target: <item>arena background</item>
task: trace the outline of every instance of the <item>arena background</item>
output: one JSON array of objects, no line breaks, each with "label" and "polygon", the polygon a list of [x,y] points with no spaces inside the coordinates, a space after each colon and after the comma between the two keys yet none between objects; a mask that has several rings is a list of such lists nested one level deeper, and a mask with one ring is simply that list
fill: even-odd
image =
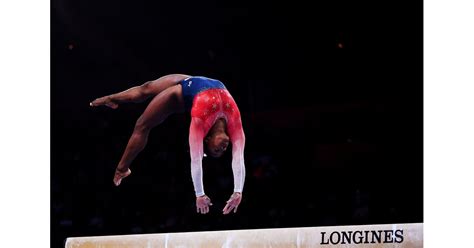
[{"label": "arena background", "polygon": [[[66,237],[78,236],[288,227],[423,222],[423,50],[422,1],[405,1],[391,2],[369,1],[278,2],[274,1],[91,1],[51,0],[51,194],[51,247],[62,247]],[[170,73],[182,73],[212,77],[223,81],[239,105],[247,138],[245,156],[247,174],[242,203],[237,214],[222,216],[221,211],[232,190],[233,185],[229,154],[220,159],[204,159],[205,190],[214,203],[209,215],[195,214],[187,138],[190,117],[177,114],[152,131],[148,145],[132,165],[133,174],[117,188],[112,183],[113,174],[136,120],[149,102],[122,105],[116,110],[89,107],[89,102],[97,97],[117,92]]]}]

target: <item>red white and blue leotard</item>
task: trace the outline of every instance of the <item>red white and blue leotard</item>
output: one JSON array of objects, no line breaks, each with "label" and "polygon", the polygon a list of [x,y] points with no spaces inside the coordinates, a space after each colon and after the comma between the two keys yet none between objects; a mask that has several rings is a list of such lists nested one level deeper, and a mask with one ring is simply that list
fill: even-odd
[{"label": "red white and blue leotard", "polygon": [[202,159],[204,154],[203,149],[203,140],[210,129],[219,118],[225,118],[227,125],[227,131],[232,143],[232,165],[234,180],[234,192],[242,192],[245,178],[244,151],[245,141],[245,137],[242,126],[240,112],[234,100],[221,81],[203,77],[190,77],[181,81],[184,102],[186,110],[191,112],[191,123],[190,127],[189,140],[191,159],[191,172],[196,195],[199,196],[205,195],[202,180]]}]

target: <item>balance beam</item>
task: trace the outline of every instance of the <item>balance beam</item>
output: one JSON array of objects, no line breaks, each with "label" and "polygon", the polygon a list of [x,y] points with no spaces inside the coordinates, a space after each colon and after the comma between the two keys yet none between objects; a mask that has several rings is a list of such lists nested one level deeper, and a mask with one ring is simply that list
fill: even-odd
[{"label": "balance beam", "polygon": [[314,227],[294,228],[260,229],[198,232],[151,234],[114,236],[80,237],[71,237],[66,240],[65,248],[113,248],[130,247],[135,248],[166,247],[201,247],[205,248],[220,247],[331,247],[343,248],[356,247],[383,248],[387,247],[396,248],[423,248],[423,223],[414,224],[359,225],[352,226]]}]

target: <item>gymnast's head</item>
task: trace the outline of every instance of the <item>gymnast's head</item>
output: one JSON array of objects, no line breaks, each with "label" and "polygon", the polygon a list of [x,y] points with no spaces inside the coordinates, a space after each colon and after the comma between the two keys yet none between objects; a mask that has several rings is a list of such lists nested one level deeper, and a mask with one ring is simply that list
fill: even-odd
[{"label": "gymnast's head", "polygon": [[221,132],[213,130],[211,130],[205,138],[204,140],[204,144],[205,152],[206,154],[216,158],[221,157],[227,149],[229,145],[230,139],[226,132]]}]

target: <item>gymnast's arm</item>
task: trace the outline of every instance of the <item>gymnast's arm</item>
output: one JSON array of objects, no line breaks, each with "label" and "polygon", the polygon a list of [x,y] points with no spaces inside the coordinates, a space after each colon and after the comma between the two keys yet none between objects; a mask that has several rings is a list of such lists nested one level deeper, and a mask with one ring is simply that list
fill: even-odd
[{"label": "gymnast's arm", "polygon": [[209,208],[212,204],[209,198],[205,195],[203,185],[202,161],[203,155],[203,141],[205,134],[209,130],[206,130],[204,121],[198,118],[193,117],[191,121],[189,136],[189,140],[191,159],[191,174],[196,196],[196,204],[197,212],[200,213],[205,214],[209,212]]},{"label": "gymnast's arm", "polygon": [[245,180],[244,150],[245,144],[245,135],[242,126],[240,115],[239,115],[229,120],[228,127],[229,134],[232,144],[232,167],[234,179],[234,192],[231,196],[223,210],[223,214],[229,214],[233,209],[235,214],[241,201],[243,188]]}]

